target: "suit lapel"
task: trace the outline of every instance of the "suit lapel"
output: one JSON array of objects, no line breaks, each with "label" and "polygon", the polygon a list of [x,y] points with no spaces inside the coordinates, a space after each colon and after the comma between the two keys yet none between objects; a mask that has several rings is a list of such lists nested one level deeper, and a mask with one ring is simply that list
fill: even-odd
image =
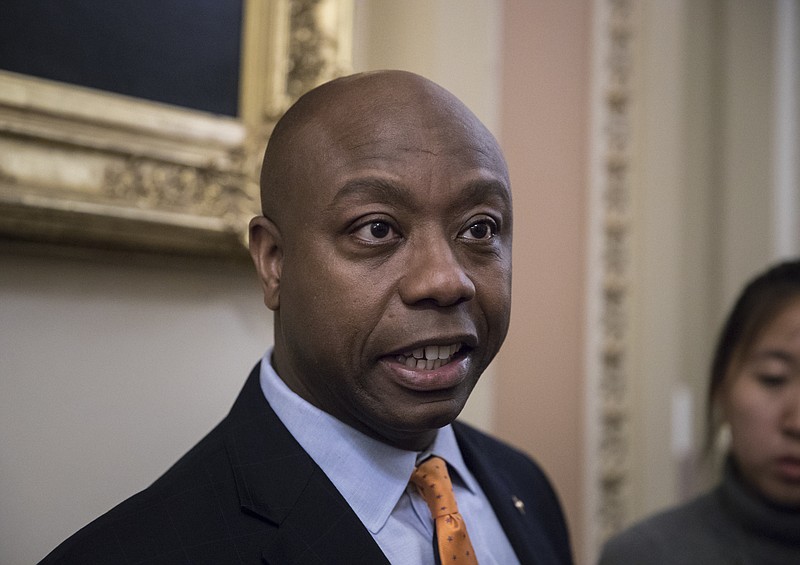
[{"label": "suit lapel", "polygon": [[293,564],[332,563],[389,563],[374,540],[336,488],[285,428],[263,397],[259,382],[260,366],[256,365],[231,411],[229,428],[225,442],[241,505],[244,511],[256,515],[268,524],[262,555],[267,563]]},{"label": "suit lapel", "polygon": [[548,563],[556,563],[559,559],[553,554],[550,541],[546,538],[543,530],[536,520],[533,507],[523,514],[515,505],[517,494],[514,490],[514,483],[501,465],[497,465],[491,453],[487,452],[484,445],[482,449],[473,442],[469,430],[457,421],[453,425],[457,440],[465,463],[481,486],[520,562],[525,564]]}]

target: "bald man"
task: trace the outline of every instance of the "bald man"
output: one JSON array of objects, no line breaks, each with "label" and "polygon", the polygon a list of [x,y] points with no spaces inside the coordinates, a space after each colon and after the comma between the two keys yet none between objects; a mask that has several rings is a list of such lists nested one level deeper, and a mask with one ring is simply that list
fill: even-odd
[{"label": "bald man", "polygon": [[235,563],[432,564],[439,561],[437,527],[425,501],[410,477],[430,456],[441,458],[450,475],[458,511],[480,564],[571,563],[567,531],[558,501],[542,471],[527,456],[456,420],[478,379],[498,351],[508,330],[511,290],[512,205],[508,172],[498,143],[476,117],[448,91],[417,75],[387,70],[336,79],[304,95],[277,123],[265,153],[261,180],[262,214],[250,223],[250,249],[267,307],[273,312],[275,342],[251,374],[228,416],[159,480],[81,530],[51,553],[44,563]]}]

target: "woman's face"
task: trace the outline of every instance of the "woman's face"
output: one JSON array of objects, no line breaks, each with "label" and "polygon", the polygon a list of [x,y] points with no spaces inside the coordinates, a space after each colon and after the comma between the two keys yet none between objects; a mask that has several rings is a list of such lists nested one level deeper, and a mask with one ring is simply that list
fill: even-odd
[{"label": "woman's face", "polygon": [[765,329],[752,348],[748,355],[733,365],[721,398],[723,411],[731,428],[732,454],[746,482],[772,502],[785,506],[800,508],[800,297],[791,302]]}]

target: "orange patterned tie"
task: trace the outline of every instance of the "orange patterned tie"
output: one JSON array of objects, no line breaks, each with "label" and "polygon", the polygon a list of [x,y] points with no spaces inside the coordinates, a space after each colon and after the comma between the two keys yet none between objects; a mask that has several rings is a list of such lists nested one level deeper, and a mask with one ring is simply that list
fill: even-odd
[{"label": "orange patterned tie", "polygon": [[470,541],[464,521],[458,510],[446,463],[441,458],[431,457],[418,466],[412,474],[411,479],[428,506],[435,523],[435,530],[438,542],[439,556],[442,564],[451,563],[477,565],[477,559]]}]

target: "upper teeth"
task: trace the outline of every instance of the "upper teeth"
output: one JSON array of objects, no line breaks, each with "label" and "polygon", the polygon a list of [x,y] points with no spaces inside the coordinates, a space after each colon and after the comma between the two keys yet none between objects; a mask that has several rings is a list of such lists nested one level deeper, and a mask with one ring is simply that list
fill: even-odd
[{"label": "upper teeth", "polygon": [[424,358],[429,360],[442,359],[447,359],[457,351],[460,349],[460,344],[453,344],[451,345],[429,345],[422,348],[417,348],[410,353],[406,353],[406,356],[412,356],[417,359],[422,359]]},{"label": "upper teeth", "polygon": [[430,345],[413,350],[397,356],[397,360],[410,368],[428,369],[437,368],[449,361],[452,356],[461,348],[461,343],[447,345]]}]

